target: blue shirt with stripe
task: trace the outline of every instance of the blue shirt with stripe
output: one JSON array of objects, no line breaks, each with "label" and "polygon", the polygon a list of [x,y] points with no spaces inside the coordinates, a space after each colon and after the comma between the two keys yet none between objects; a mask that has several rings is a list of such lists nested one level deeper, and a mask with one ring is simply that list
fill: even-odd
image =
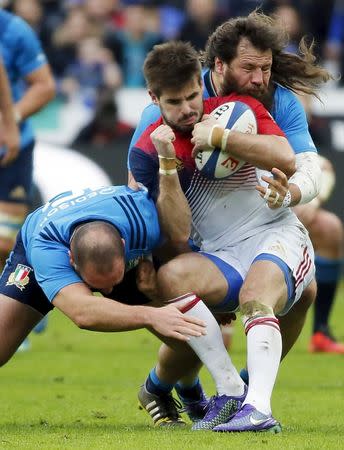
[{"label": "blue shirt with stripe", "polygon": [[[283,131],[295,153],[308,152],[308,151],[317,152],[315,145],[309,131],[307,119],[303,106],[294,93],[278,84],[275,87],[273,107],[270,112],[276,122]],[[159,107],[151,103],[144,109],[139,123],[132,137],[130,148],[131,149],[148,126],[155,122],[161,115]],[[216,93],[211,80],[211,73],[209,69],[203,70],[203,98],[215,97]]]},{"label": "blue shirt with stripe", "polygon": [[[0,48],[4,65],[6,69],[12,93],[14,103],[18,102],[23,96],[26,90],[25,77],[47,63],[46,57],[43,52],[41,45],[33,29],[21,18],[6,11],[0,9]],[[29,120],[25,119],[20,126],[20,133],[21,137],[20,148],[22,149],[28,146],[33,141],[34,137],[33,129]]]},{"label": "blue shirt with stripe", "polygon": [[148,256],[159,243],[160,239],[160,228],[156,209],[146,190],[135,191],[125,186],[111,186],[95,189],[88,189],[75,193],[70,191],[58,195],[28,216],[21,230],[21,235],[28,262],[33,268],[37,280],[50,302],[62,288],[70,284],[81,282],[81,278],[74,270],[70,264],[69,257],[69,245],[72,232],[78,224],[97,220],[109,222],[116,227],[125,243],[125,253],[126,269],[128,270],[135,266],[141,257]]}]

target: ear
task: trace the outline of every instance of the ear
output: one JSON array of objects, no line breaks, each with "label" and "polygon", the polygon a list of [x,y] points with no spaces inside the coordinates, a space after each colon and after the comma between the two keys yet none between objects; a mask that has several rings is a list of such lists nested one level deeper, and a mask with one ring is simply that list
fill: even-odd
[{"label": "ear", "polygon": [[223,75],[224,71],[224,64],[222,60],[221,60],[217,57],[215,57],[215,61],[214,68],[215,73],[220,74],[218,75]]},{"label": "ear", "polygon": [[125,241],[122,237],[121,239],[123,246],[124,248],[125,246]]},{"label": "ear", "polygon": [[159,104],[159,101],[157,96],[150,90],[148,92],[150,96],[153,103],[157,105]]},{"label": "ear", "polygon": [[75,265],[76,267],[72,252],[71,251],[70,249],[68,252],[69,256],[69,260],[72,267],[75,269]]}]

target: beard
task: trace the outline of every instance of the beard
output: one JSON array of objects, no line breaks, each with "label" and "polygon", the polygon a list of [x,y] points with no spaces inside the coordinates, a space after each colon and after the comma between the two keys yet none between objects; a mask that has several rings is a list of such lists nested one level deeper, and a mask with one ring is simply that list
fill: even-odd
[{"label": "beard", "polygon": [[243,95],[247,95],[251,96],[261,102],[269,112],[272,108],[273,104],[273,95],[274,89],[272,83],[269,83],[268,89],[264,86],[249,89],[247,88],[240,87],[235,79],[227,72],[224,77],[220,89],[219,96],[226,96],[235,93]]},{"label": "beard", "polygon": [[188,125],[183,125],[178,122],[174,122],[167,119],[165,115],[162,112],[162,116],[164,120],[164,123],[169,126],[175,131],[185,134],[190,134],[193,130],[195,123],[199,122],[201,115],[194,112],[189,114],[182,117],[180,121],[181,122],[188,119],[192,117],[196,117],[197,119],[194,124]]}]

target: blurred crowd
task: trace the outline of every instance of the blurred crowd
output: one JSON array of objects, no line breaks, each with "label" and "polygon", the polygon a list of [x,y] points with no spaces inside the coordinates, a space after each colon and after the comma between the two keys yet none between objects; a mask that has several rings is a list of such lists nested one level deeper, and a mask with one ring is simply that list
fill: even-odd
[{"label": "blurred crowd", "polygon": [[121,133],[121,127],[117,128],[112,127],[117,113],[114,100],[116,90],[120,87],[138,88],[144,86],[142,67],[146,54],[155,44],[172,39],[180,39],[189,41],[198,49],[202,49],[210,33],[222,22],[230,17],[247,14],[258,7],[266,13],[275,14],[289,30],[290,40],[288,51],[298,52],[298,42],[301,36],[305,35],[315,39],[317,57],[335,74],[340,73],[344,59],[344,0],[167,0],[2,0],[3,6],[26,20],[38,34],[51,66],[57,82],[59,96],[68,102],[77,96],[86,108],[91,109],[95,119],[86,132],[92,132],[94,127],[103,129],[102,137],[110,141],[114,134]]}]

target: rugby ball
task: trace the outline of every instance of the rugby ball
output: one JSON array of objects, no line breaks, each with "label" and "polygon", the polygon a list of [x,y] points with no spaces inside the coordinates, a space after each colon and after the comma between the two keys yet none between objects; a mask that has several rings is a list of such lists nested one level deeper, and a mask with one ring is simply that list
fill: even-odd
[{"label": "rugby ball", "polygon": [[[209,179],[226,179],[241,168],[245,163],[245,161],[237,159],[222,151],[218,148],[214,148],[216,149],[203,151],[198,153],[195,159],[196,166],[203,176]],[[257,134],[257,124],[255,114],[249,106],[242,102],[238,101],[224,103],[217,108],[210,114],[213,115],[222,127],[244,133]]]}]

